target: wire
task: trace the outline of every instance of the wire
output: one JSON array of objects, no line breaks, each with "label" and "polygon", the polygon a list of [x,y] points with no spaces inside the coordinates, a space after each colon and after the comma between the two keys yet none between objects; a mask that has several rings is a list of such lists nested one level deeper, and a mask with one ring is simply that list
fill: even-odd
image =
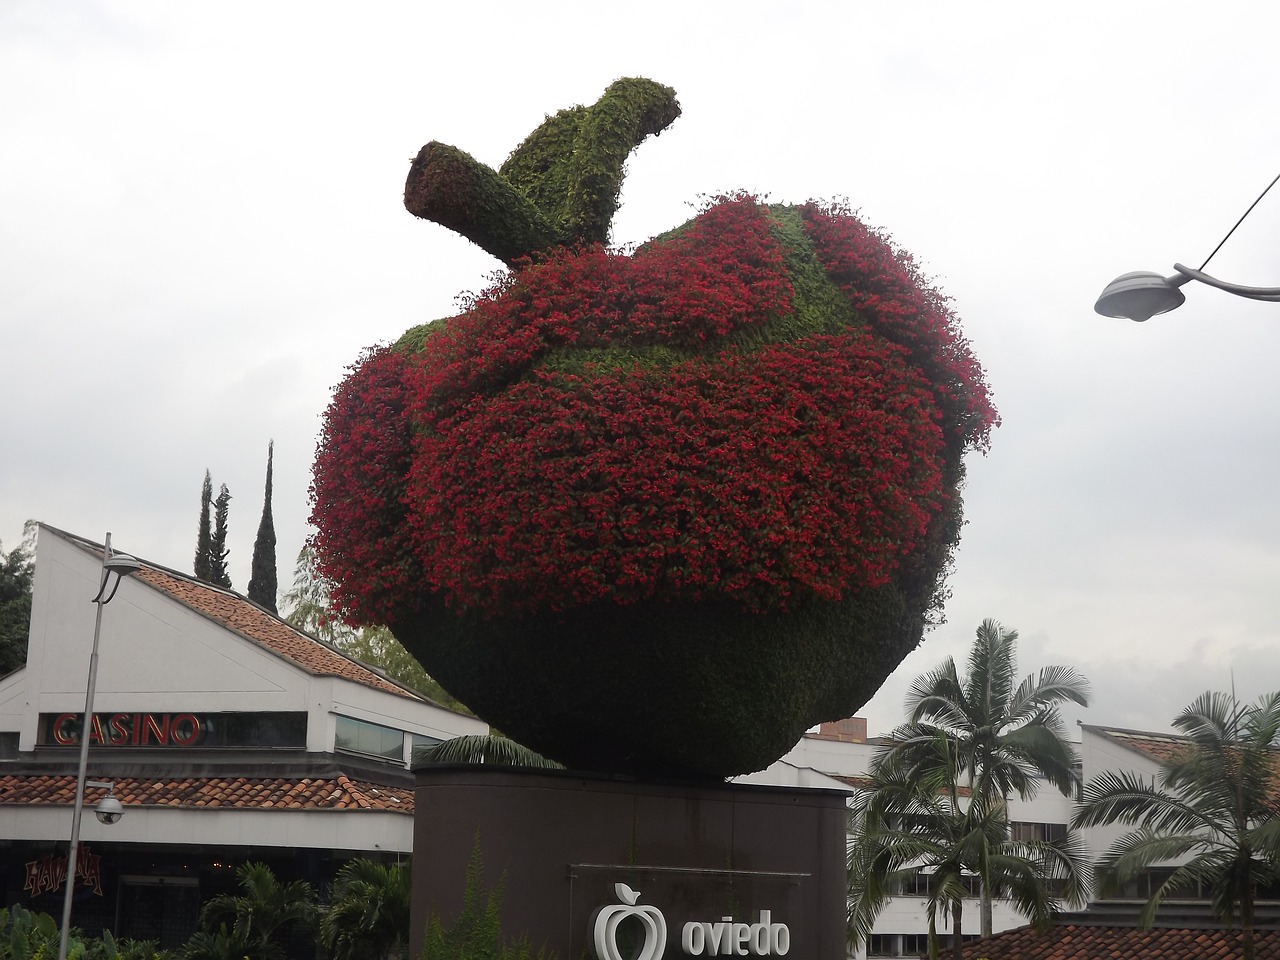
[{"label": "wire", "polygon": [[1278,174],[1250,206],[1217,246],[1214,249],[1202,264],[1199,269],[1203,271],[1209,262],[1231,236],[1243,221],[1277,182],[1280,181],[1280,174]]}]

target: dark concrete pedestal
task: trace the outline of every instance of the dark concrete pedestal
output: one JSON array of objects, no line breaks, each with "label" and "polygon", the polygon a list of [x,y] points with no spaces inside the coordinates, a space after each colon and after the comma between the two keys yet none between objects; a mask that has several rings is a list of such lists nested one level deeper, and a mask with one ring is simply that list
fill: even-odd
[{"label": "dark concrete pedestal", "polygon": [[838,791],[754,786],[640,782],[571,772],[526,771],[483,765],[434,765],[418,770],[413,867],[413,914],[410,957],[419,957],[426,923],[434,914],[449,928],[462,908],[467,867],[477,850],[486,889],[503,883],[502,926],[508,939],[523,935],[563,960],[667,960],[687,956],[786,956],[803,960],[839,960],[845,956],[846,795]]}]

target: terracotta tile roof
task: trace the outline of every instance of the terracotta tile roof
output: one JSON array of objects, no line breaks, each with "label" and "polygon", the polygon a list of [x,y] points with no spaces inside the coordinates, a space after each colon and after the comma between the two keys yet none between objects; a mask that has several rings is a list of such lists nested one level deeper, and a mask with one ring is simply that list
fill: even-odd
[{"label": "terracotta tile roof", "polygon": [[[420,695],[387,679],[368,667],[341,654],[233,591],[209,585],[177,572],[135,557],[142,566],[133,576],[197,612],[295,664],[313,675],[339,677],[413,700],[425,700]],[[42,528],[101,558],[104,549],[102,545],[41,523]]]},{"label": "terracotta tile roof", "polygon": [[[855,776],[827,774],[834,779],[856,789],[867,790],[874,788],[875,780],[868,776]],[[957,795],[964,797],[971,797],[972,789],[966,786],[957,787]]]},{"label": "terracotta tile roof", "polygon": [[864,776],[849,776],[845,775],[827,774],[834,779],[856,789],[863,790],[867,790],[871,788],[874,782],[871,778]]},{"label": "terracotta tile roof", "polygon": [[[1177,760],[1192,748],[1190,742],[1183,736],[1090,726],[1089,729],[1127,748],[1146,755],[1161,764]],[[1280,812],[1280,752],[1275,752],[1271,761],[1272,776],[1270,792],[1271,805]]]},{"label": "terracotta tile roof", "polygon": [[338,677],[411,699],[420,700],[418,695],[386,679],[367,667],[342,655],[235,593],[198,582],[144,563],[142,569],[134,576],[196,611],[292,662],[314,675]]},{"label": "terracotta tile roof", "polygon": [[[1244,955],[1239,931],[1204,929],[1154,929],[1149,931],[1128,927],[1060,925],[1041,935],[1029,927],[1019,928],[964,946],[965,960],[1137,960],[1235,960]],[[1280,930],[1255,931],[1254,941],[1257,960],[1280,960]]]},{"label": "terracotta tile roof", "polygon": [[[413,814],[414,789],[354,780],[341,773],[312,778],[194,777],[164,780],[123,777],[113,779],[115,797],[125,806],[273,810],[364,810]],[[76,777],[70,774],[0,774],[0,805],[12,804],[70,806],[74,800]],[[86,802],[93,805],[107,793],[103,788],[87,787]]]},{"label": "terracotta tile roof", "polygon": [[1130,749],[1148,756],[1161,763],[1172,761],[1182,755],[1188,748],[1186,740],[1176,735],[1144,732],[1098,727],[1092,727],[1091,729]]}]

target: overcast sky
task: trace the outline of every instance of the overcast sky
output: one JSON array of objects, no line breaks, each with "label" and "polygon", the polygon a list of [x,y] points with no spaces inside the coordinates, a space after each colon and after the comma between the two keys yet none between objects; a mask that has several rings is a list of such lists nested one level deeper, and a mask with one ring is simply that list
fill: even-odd
[{"label": "overcast sky", "polygon": [[[1276,54],[1280,9],[1264,3],[782,2],[688,3],[208,3],[0,0],[0,532],[8,550],[31,517],[189,572],[204,470],[231,489],[230,558],[234,587],[246,590],[270,439],[276,443],[274,511],[282,589],[307,534],[308,484],[317,431],[331,390],[363,347],[396,338],[410,326],[454,313],[457,294],[482,289],[499,263],[458,236],[406,213],[400,200],[409,161],[428,139],[452,143],[495,166],[551,111],[594,100],[618,76],[647,76],[677,89],[684,116],[632,157],[613,240],[633,244],[687,219],[700,196],[744,188],[780,201],[843,197],[918,258],[950,296],[987,371],[1004,420],[988,457],[971,459],[966,518],[947,617],[863,710],[875,733],[895,724],[909,678],[952,654],[962,659],[977,623],[990,616],[1020,630],[1023,670],[1070,662],[1091,678],[1097,696],[1084,722],[1158,730],[1201,690],[1230,688],[1249,698],[1280,686],[1280,375],[1280,306],[1251,303],[1193,283],[1179,311],[1142,325],[1097,317],[1091,306],[1107,280],[1126,270],[1198,266],[1280,168]],[[1211,261],[1208,272],[1240,283],[1280,286],[1280,186]]]}]

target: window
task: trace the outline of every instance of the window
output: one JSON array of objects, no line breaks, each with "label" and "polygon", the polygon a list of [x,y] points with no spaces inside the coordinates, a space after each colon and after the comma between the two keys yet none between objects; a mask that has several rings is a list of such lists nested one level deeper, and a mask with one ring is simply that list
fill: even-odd
[{"label": "window", "polygon": [[440,739],[424,735],[414,734],[410,734],[410,762],[411,766],[415,765],[421,762],[421,756],[424,751],[442,742]]},{"label": "window", "polygon": [[[937,883],[934,879],[933,869],[926,868],[921,870],[916,870],[915,874],[901,883],[899,895],[904,896],[927,897],[934,889]],[[961,880],[964,884],[966,897],[978,897],[983,885],[978,882],[978,878],[969,873],[965,873]]]},{"label": "window", "polygon": [[400,763],[404,762],[404,735],[402,731],[380,725],[338,715],[335,750]]},{"label": "window", "polygon": [[[1113,894],[1120,899],[1132,899],[1145,900],[1157,891],[1173,874],[1173,868],[1156,867],[1148,869],[1129,881],[1125,886]],[[1195,900],[1207,898],[1207,892],[1192,884],[1186,884],[1172,889],[1165,894],[1169,900]]]},{"label": "window", "polygon": [[914,957],[927,956],[929,948],[928,934],[903,934],[901,938],[901,955]]},{"label": "window", "polygon": [[871,934],[868,940],[867,951],[867,957],[902,957],[898,935],[886,934]]},{"label": "window", "polygon": [[927,934],[873,934],[868,938],[867,957],[918,957],[928,954],[928,939]]},{"label": "window", "polygon": [[1010,836],[1012,840],[1022,842],[1039,841],[1056,842],[1061,840],[1067,835],[1067,824],[1011,821],[1010,826]]}]

